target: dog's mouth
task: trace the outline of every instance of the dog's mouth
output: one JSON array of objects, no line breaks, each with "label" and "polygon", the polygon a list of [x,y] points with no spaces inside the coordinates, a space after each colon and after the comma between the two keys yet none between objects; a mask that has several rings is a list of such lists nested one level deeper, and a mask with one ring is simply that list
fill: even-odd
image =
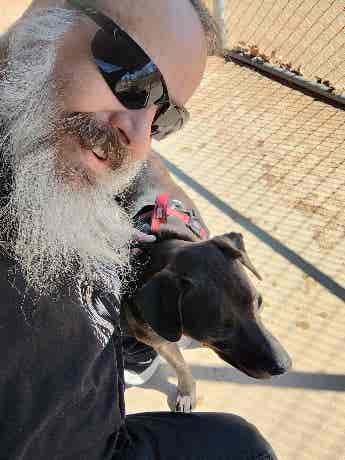
[{"label": "dog's mouth", "polygon": [[268,356],[264,355],[260,357],[256,350],[251,353],[244,353],[242,357],[240,352],[235,352],[237,346],[222,342],[214,342],[212,345],[206,344],[224,361],[250,377],[257,379],[266,379],[286,373],[291,368],[291,360],[287,354],[274,356],[275,355]]},{"label": "dog's mouth", "polygon": [[231,365],[237,369],[250,377],[257,379],[268,379],[275,375],[280,375],[286,372],[287,369],[283,368],[276,368],[268,370],[262,368],[252,369],[239,362],[235,360],[227,354],[219,351],[220,350],[214,350],[219,357],[224,361]]}]

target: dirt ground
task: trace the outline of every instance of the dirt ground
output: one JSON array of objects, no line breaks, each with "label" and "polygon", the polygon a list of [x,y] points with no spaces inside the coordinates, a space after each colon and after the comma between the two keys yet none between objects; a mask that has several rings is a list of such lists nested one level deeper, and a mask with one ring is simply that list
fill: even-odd
[{"label": "dirt ground", "polygon": [[[249,69],[214,58],[210,60],[206,75],[198,92],[190,103],[191,121],[182,133],[156,145],[174,176],[196,201],[213,234],[240,230],[245,238],[248,252],[263,278],[262,284],[255,281],[264,298],[263,320],[293,356],[293,370],[285,376],[264,382],[251,379],[225,364],[207,349],[195,348],[183,352],[198,382],[199,410],[234,412],[253,422],[271,442],[282,460],[345,460],[345,316],[344,311],[345,289],[345,125],[344,112],[271,80]],[[154,378],[142,388],[129,388],[126,393],[128,412],[170,410],[166,400],[174,397],[176,379],[170,368],[164,364]],[[253,1],[238,1],[230,7],[233,34],[238,21],[246,31],[245,23],[251,24],[251,15],[260,29],[258,16],[271,5],[271,21],[275,18],[276,5],[286,3],[285,13],[294,5],[301,3],[300,12],[312,7],[313,1]],[[0,6],[0,26],[14,19],[25,2],[17,0],[9,6]],[[342,2],[324,1],[314,8],[330,6],[330,12]],[[325,13],[323,21],[332,22]],[[242,10],[247,19],[239,18]],[[308,45],[305,55],[311,52]],[[343,60],[344,54],[336,58]]]}]

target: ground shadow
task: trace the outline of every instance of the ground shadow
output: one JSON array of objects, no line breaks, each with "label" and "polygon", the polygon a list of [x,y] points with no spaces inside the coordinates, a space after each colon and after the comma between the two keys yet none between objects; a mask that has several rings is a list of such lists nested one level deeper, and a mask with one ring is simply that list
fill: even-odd
[{"label": "ground shadow", "polygon": [[[197,382],[205,380],[212,381],[226,382],[234,384],[262,386],[277,388],[300,388],[321,391],[345,392],[345,375],[339,374],[334,374],[314,373],[299,371],[292,371],[282,376],[272,378],[268,380],[259,380],[248,377],[231,366],[216,366],[192,365],[190,367],[193,375]],[[143,388],[155,390],[166,395],[168,405],[173,411],[176,398],[176,386],[168,381],[169,378],[175,376],[173,369],[168,364],[164,363],[150,381],[141,387]]]}]

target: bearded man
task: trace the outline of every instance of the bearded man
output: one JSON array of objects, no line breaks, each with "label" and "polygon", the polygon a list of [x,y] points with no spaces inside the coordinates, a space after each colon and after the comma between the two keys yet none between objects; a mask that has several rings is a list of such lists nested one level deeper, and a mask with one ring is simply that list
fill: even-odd
[{"label": "bearded man", "polygon": [[182,127],[188,117],[183,106],[197,88],[203,75],[207,54],[214,51],[218,39],[211,18],[199,0],[100,0],[89,3],[83,0],[34,0],[23,16],[0,39],[1,226],[0,395],[1,417],[0,444],[1,458],[8,460],[82,460],[178,458],[276,459],[271,448],[254,427],[238,417],[227,414],[192,414],[150,413],[125,416],[121,332],[119,325],[119,306],[123,279],[130,273],[129,249],[132,239],[148,243],[156,238],[133,229],[132,217],[142,207],[153,202],[156,195],[163,190],[191,205],[190,200],[173,182],[150,147],[152,137],[159,139]]}]

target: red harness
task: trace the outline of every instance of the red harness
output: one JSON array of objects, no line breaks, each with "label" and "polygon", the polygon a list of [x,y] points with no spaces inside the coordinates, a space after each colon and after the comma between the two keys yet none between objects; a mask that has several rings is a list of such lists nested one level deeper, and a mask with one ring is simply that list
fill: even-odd
[{"label": "red harness", "polygon": [[175,216],[184,222],[189,229],[201,239],[207,239],[207,232],[201,225],[194,211],[189,209],[187,210],[182,207],[182,203],[172,200],[172,206],[169,206],[168,199],[169,201],[169,193],[164,192],[157,195],[153,209],[142,214],[140,214],[140,219],[147,217],[151,217],[151,232],[153,233],[157,232],[161,224],[167,223],[168,216]]}]

